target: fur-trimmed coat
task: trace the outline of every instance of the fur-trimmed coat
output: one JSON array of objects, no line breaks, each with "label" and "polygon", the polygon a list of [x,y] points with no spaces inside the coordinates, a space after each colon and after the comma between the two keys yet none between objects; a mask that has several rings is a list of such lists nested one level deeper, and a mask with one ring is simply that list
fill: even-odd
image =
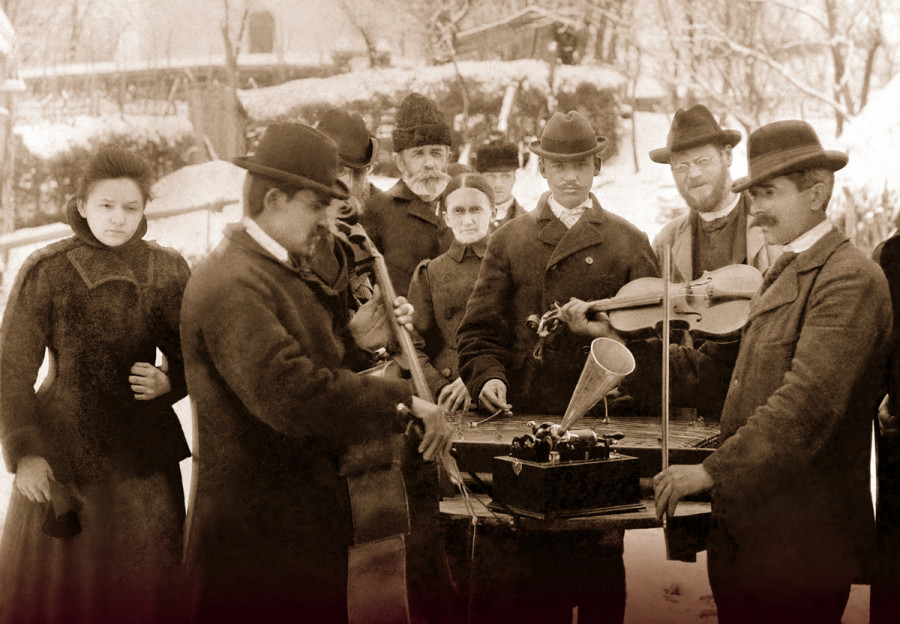
[{"label": "fur-trimmed coat", "polygon": [[563,305],[572,297],[589,300],[611,297],[625,284],[638,278],[658,276],[657,265],[647,236],[627,221],[603,209],[593,195],[593,205],[569,230],[553,213],[548,202],[549,192],[542,196],[535,210],[508,223],[491,236],[476,284],[457,335],[460,373],[474,401],[488,379],[496,378],[506,382],[508,401],[520,412],[563,414],[586,360],[591,338],[570,333],[563,325],[544,342],[542,363],[531,356],[538,338],[536,332],[526,326],[526,320],[531,314],[543,315],[555,301]]},{"label": "fur-trimmed coat", "polygon": [[347,367],[354,347],[346,330],[346,291],[333,289],[312,273],[281,262],[260,247],[239,223],[227,229],[224,240],[195,270],[186,289],[182,314],[182,338],[189,392],[196,405],[197,438],[195,443],[196,485],[185,558],[196,583],[194,621],[295,621],[299,614],[313,621],[340,621],[346,617],[347,549],[353,537],[347,483],[341,476],[339,458],[352,445],[397,435],[404,425],[395,405],[412,400],[408,383],[358,375]]}]

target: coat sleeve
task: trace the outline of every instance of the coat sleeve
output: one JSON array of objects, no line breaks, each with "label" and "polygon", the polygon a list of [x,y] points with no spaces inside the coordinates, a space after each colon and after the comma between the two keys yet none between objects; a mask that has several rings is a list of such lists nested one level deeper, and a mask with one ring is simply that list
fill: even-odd
[{"label": "coat sleeve", "polygon": [[0,331],[0,439],[7,468],[11,472],[16,472],[17,463],[22,457],[30,455],[45,455],[45,445],[39,425],[37,397],[34,388],[38,373],[44,358],[46,348],[50,343],[52,301],[49,281],[42,274],[42,266],[29,260],[22,268],[11,291]]},{"label": "coat sleeve", "polygon": [[434,310],[430,283],[427,268],[430,260],[425,259],[416,268],[411,281],[407,298],[414,308],[414,314],[413,321],[415,329],[413,340],[419,354],[425,378],[432,393],[436,397],[442,387],[450,383],[432,366],[431,359],[440,351],[442,338],[434,316]]},{"label": "coat sleeve", "polygon": [[511,272],[511,265],[504,237],[495,235],[490,239],[473,292],[468,301],[465,314],[457,332],[457,344],[460,375],[471,396],[476,402],[485,383],[491,379],[499,379],[509,386],[506,371],[513,343],[512,323],[504,320],[503,314],[510,309],[514,288]]},{"label": "coat sleeve", "polygon": [[180,312],[184,290],[190,275],[190,269],[181,254],[173,253],[172,264],[172,278],[167,285],[167,291],[163,308],[159,313],[159,349],[165,355],[169,368],[167,373],[171,387],[171,391],[159,399],[171,406],[187,395],[187,388],[184,371],[184,361],[181,346],[179,331]]},{"label": "coat sleeve", "polygon": [[[804,319],[792,358],[780,385],[734,434],[712,455],[703,462],[718,487],[731,492],[751,492],[764,496],[780,487],[783,476],[793,474],[806,466],[834,436],[834,430],[843,419],[853,417],[851,401],[860,384],[866,383],[889,335],[890,302],[884,278],[860,264],[834,262],[822,268],[808,297]],[[743,348],[765,349],[767,345],[750,345],[745,334]]]},{"label": "coat sleeve", "polygon": [[316,335],[328,321],[319,326],[308,324],[305,335],[296,336],[289,333],[278,313],[284,313],[285,301],[278,298],[278,285],[248,277],[241,279],[216,282],[217,286],[195,295],[189,288],[182,315],[182,330],[196,326],[209,360],[230,390],[253,416],[273,429],[293,437],[319,437],[333,440],[339,444],[353,444],[382,436],[389,431],[399,432],[404,422],[395,410],[400,401],[410,405],[411,395],[406,381],[389,380],[358,374],[343,368],[320,366],[310,352],[323,338]]}]

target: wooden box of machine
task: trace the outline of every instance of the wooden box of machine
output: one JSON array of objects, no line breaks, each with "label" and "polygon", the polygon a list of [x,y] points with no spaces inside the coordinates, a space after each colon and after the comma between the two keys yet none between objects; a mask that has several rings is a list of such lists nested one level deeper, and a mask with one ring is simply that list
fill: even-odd
[{"label": "wooden box of machine", "polygon": [[541,518],[566,517],[642,509],[637,458],[611,453],[608,459],[593,459],[553,462],[537,462],[509,456],[493,457],[492,495],[496,506],[500,508],[504,505],[516,513]]}]

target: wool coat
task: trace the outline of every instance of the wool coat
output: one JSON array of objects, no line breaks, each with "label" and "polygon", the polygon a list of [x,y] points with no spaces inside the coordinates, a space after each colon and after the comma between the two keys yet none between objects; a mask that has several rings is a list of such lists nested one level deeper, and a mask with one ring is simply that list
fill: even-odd
[{"label": "wool coat", "polygon": [[340,457],[352,446],[371,440],[387,440],[402,431],[404,422],[397,413],[396,404],[412,400],[408,383],[358,375],[350,370],[354,347],[345,326],[346,290],[330,286],[310,272],[279,261],[256,243],[239,223],[227,229],[224,240],[196,269],[186,289],[182,315],[182,338],[188,386],[195,408],[198,437],[195,441],[195,487],[185,556],[195,585],[194,621],[295,621],[299,613],[311,621],[346,621],[347,549],[352,539],[351,509],[347,485],[340,473]]},{"label": "wool coat", "polygon": [[465,312],[468,300],[474,288],[487,244],[487,239],[468,246],[454,239],[448,251],[433,260],[424,260],[418,266],[411,282],[408,299],[414,308],[414,327],[424,342],[423,351],[427,358],[423,371],[433,393],[438,393],[441,388],[459,377],[456,344],[456,333]]},{"label": "wool coat", "polygon": [[573,334],[563,325],[544,341],[542,362],[532,356],[537,339],[536,332],[526,326],[526,319],[533,314],[542,315],[554,302],[564,304],[572,297],[589,300],[611,297],[625,284],[638,278],[658,276],[656,262],[647,235],[627,221],[603,209],[592,195],[593,204],[569,230],[553,213],[548,202],[550,194],[545,192],[534,211],[511,221],[492,235],[479,275],[457,335],[460,373],[473,399],[477,399],[484,384],[491,379],[499,379],[506,383],[508,400],[518,412],[562,414],[567,406],[589,352],[590,338]]},{"label": "wool coat", "polygon": [[514,198],[513,202],[504,218],[500,220],[491,222],[490,227],[491,234],[514,218],[528,213],[522,205]]},{"label": "wool coat", "polygon": [[436,204],[425,202],[412,192],[401,178],[394,186],[367,199],[360,221],[369,237],[384,256],[391,281],[398,296],[406,296],[414,270],[422,260],[434,258],[448,249],[453,239],[452,231],[446,225],[440,215],[436,214]]},{"label": "wool coat", "polygon": [[[190,454],[172,404],[186,395],[178,328],[181,298],[190,270],[178,252],[141,240],[147,226],[143,220],[131,241],[111,249],[98,241],[71,201],[67,216],[76,235],[34,252],[22,266],[9,297],[0,334],[0,437],[7,468],[16,473],[21,458],[34,455],[46,458],[56,483],[70,496],[82,530],[62,539],[42,533],[43,522],[51,513],[47,504],[31,502],[16,490],[12,493],[0,550],[0,622],[48,621],[95,622],[119,621],[152,622],[178,621],[177,575],[180,565],[184,503],[178,462]],[[171,392],[149,401],[135,400],[128,378],[134,362],[155,363],[157,348],[168,358]],[[47,351],[51,369],[38,391],[33,388]],[[57,505],[65,498],[53,493]]]},{"label": "wool coat", "polygon": [[800,610],[842,595],[858,573],[874,532],[869,472],[872,423],[883,392],[882,381],[892,322],[890,295],[883,272],[834,229],[789,264],[770,286],[754,295],[721,419],[720,448],[703,462],[714,481],[709,552],[710,579],[721,614],[741,611],[744,598],[755,606],[797,604]]},{"label": "wool coat", "polygon": [[[665,245],[671,246],[672,270],[672,281],[678,283],[691,281],[693,273],[693,255],[694,251],[691,220],[691,213],[688,212],[666,223],[654,239],[652,244],[655,256],[661,260]],[[736,243],[732,253],[733,264],[745,263],[755,268],[764,273],[780,252],[780,246],[767,246],[760,228],[751,226],[749,218],[746,233],[746,244],[740,249]],[[745,193],[740,196],[735,210],[749,212],[749,201]]]}]

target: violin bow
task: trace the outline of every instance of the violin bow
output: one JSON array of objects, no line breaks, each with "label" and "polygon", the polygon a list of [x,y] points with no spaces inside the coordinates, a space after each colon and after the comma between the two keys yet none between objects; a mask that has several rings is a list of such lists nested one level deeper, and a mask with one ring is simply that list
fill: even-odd
[{"label": "violin bow", "polygon": [[[662,470],[665,471],[669,465],[668,442],[670,389],[669,353],[670,331],[670,298],[668,285],[671,273],[671,246],[666,244],[663,250],[662,262],[663,284],[663,310],[662,333],[662,412],[661,423],[662,427],[661,436]],[[664,531],[668,529],[668,515],[665,511],[662,520]],[[667,554],[668,559],[668,540],[666,540]]]}]

